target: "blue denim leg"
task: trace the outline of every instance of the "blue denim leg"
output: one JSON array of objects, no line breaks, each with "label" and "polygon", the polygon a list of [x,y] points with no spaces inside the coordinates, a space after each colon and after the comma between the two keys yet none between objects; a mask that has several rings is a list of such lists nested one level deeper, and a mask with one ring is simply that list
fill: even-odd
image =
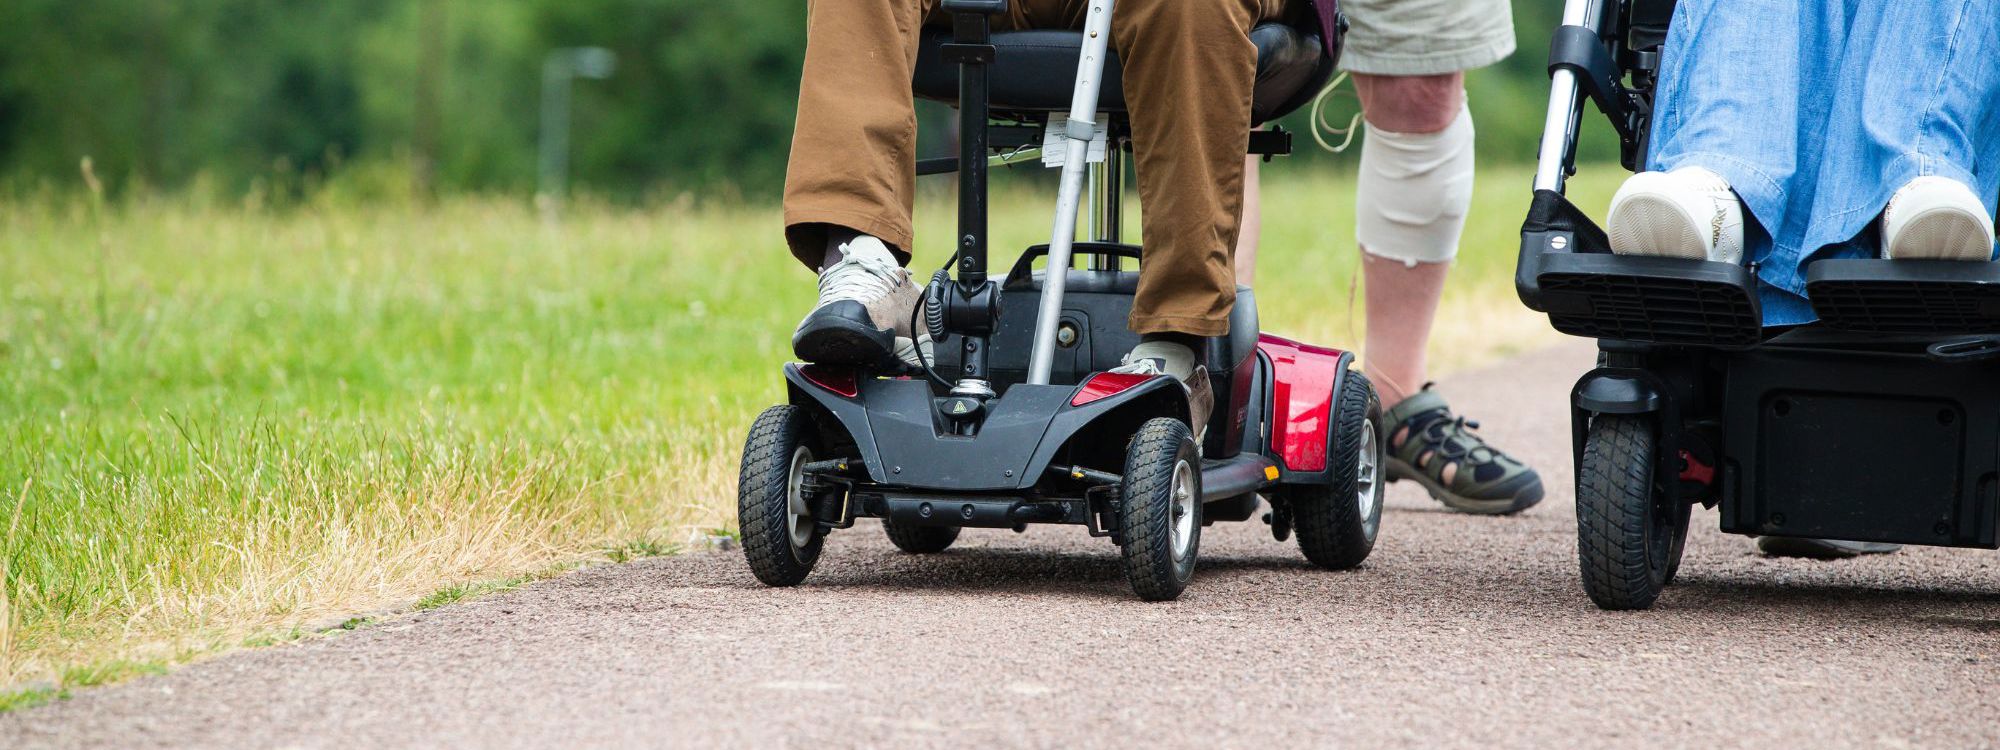
[{"label": "blue denim leg", "polygon": [[1916,177],[1936,174],[1972,185],[1991,214],[2000,193],[2000,0],[1943,0],[1935,3],[1900,0],[1863,0],[1849,28],[1848,55],[1841,63],[1834,108],[1824,127],[1830,148],[1822,156],[1812,220],[1796,246],[1803,251],[1793,265],[1799,276],[1808,261],[1828,257],[1872,257],[1879,254],[1879,233],[1866,230],[1882,211],[1893,192]]},{"label": "blue denim leg", "polygon": [[[1776,249],[1772,238],[1782,236],[1812,205],[1812,181],[1801,177],[1813,168],[1810,156],[1822,150],[1820,128],[1803,126],[1825,119],[1827,98],[1808,94],[1828,86],[1840,51],[1831,47],[1846,16],[1846,5],[1815,0],[1684,0],[1677,6],[1662,56],[1648,168],[1663,171],[1690,166],[1704,167],[1727,179],[1742,199],[1754,231],[1746,231],[1746,258],[1765,269]],[[1810,320],[1810,308],[1801,295],[1777,287],[1763,289],[1767,323],[1793,322],[1801,309]]]},{"label": "blue denim leg", "polygon": [[1655,170],[1702,165],[1733,184],[1753,220],[1746,255],[1757,265],[1767,325],[1801,324],[1817,318],[1804,296],[1804,268],[1809,260],[1826,257],[1863,257],[1874,252],[1875,237],[1862,236],[1895,189],[1922,173],[1952,176],[1972,184],[1993,209],[2000,178],[2000,0],[1945,0],[1936,3],[1901,0],[1683,0],[1677,8],[1663,56],[1650,165]]}]

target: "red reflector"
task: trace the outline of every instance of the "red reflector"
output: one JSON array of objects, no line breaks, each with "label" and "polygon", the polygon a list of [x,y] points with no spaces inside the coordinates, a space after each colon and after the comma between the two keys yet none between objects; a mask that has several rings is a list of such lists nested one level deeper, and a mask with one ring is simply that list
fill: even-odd
[{"label": "red reflector", "polygon": [[1151,379],[1152,376],[1143,375],[1105,372],[1094,375],[1081,386],[1070,402],[1071,406],[1079,406],[1111,396]]},{"label": "red reflector", "polygon": [[848,398],[858,397],[858,380],[853,370],[842,368],[831,368],[814,365],[806,365],[800,369],[801,374],[809,381],[820,387]]}]

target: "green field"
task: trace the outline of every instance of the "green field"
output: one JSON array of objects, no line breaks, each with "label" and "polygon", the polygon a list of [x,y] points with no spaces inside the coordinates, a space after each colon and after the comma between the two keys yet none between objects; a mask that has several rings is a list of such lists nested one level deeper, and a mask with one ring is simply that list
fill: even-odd
[{"label": "green field", "polygon": [[[582,559],[658,552],[732,523],[736,449],[751,415],[776,399],[791,327],[812,301],[810,277],[781,250],[776,209],[664,200],[642,208],[581,202],[551,225],[521,200],[455,198],[427,208],[350,206],[324,199],[281,211],[185,198],[139,198],[100,208],[86,198],[32,197],[0,205],[0,542],[6,545],[0,603],[0,687],[33,679],[84,684],[113,666],[168,663],[288,632],[295,625],[414,601],[450,601],[478,582],[516,577]],[[1267,225],[1260,299],[1270,329],[1334,345],[1355,343],[1350,183],[1342,176],[1277,175],[1266,181]],[[1512,298],[1510,276],[1529,175],[1515,169],[1493,171],[1482,181],[1447,315],[1478,322],[1442,335],[1437,361],[1451,369],[1555,338]],[[1015,184],[995,196],[996,247],[1019,247],[1043,239],[1050,197]],[[920,200],[920,266],[934,269],[952,219],[949,194],[934,191]],[[1618,171],[1602,169],[1577,189],[1598,206]]]}]

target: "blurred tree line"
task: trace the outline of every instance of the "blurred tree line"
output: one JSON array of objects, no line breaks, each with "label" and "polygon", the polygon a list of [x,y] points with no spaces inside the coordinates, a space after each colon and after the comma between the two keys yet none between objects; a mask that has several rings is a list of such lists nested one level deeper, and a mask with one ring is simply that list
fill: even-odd
[{"label": "blurred tree line", "polygon": [[[586,189],[628,196],[656,189],[735,189],[751,195],[768,194],[782,178],[804,44],[803,1],[658,0],[0,0],[0,184],[74,184],[80,159],[91,157],[98,175],[116,188],[182,188],[194,183],[225,191],[345,179],[367,190],[396,195],[433,190],[530,191],[534,185],[541,62],[552,48],[601,45],[618,53],[618,70],[609,80],[580,82],[575,93],[573,176]],[[1554,1],[1516,0],[1520,52],[1503,64],[1474,74],[1470,83],[1483,155],[1498,161],[1532,160],[1546,95],[1544,49],[1560,9]],[[1591,139],[1595,155],[1612,153],[1601,136]]]}]

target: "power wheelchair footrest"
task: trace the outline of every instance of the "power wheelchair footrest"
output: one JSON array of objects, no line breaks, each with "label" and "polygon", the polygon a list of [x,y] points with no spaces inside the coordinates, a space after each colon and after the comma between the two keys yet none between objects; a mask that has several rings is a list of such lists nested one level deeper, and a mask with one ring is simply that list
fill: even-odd
[{"label": "power wheelchair footrest", "polygon": [[1808,269],[1807,293],[1818,315],[1828,326],[1855,332],[1933,334],[2000,332],[2000,264],[1947,261],[1859,259],[1836,259],[1814,262]]},{"label": "power wheelchair footrest", "polygon": [[1729,348],[1752,347],[1763,340],[1762,316],[1755,276],[1744,266],[1698,260],[1611,254],[1608,236],[1557,190],[1537,189],[1523,230],[1515,285],[1525,305],[1549,315],[1553,327],[1566,334],[1602,339]]},{"label": "power wheelchair footrest", "polygon": [[1540,302],[1555,328],[1566,334],[1605,339],[1728,347],[1753,346],[1762,339],[1763,329],[1754,276],[1743,266],[1715,262],[1591,253],[1549,253],[1542,258],[1539,272]]}]

